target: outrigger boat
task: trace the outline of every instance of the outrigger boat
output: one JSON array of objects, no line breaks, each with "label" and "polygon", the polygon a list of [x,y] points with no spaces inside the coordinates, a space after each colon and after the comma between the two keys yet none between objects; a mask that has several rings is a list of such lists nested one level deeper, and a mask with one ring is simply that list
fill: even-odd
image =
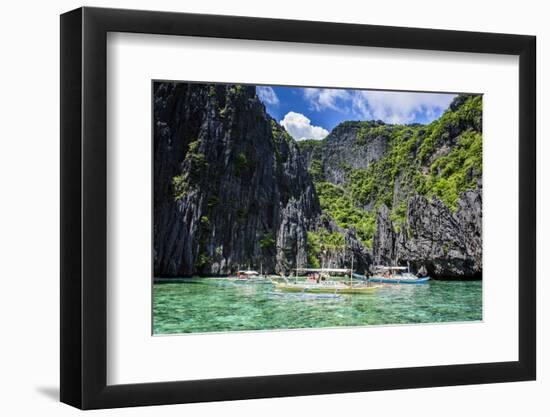
[{"label": "outrigger boat", "polygon": [[263,273],[263,264],[261,267],[260,272],[250,269],[250,265],[247,270],[241,270],[237,271],[236,276],[227,278],[228,280],[241,283],[270,283],[270,280]]},{"label": "outrigger boat", "polygon": [[[285,277],[284,282],[271,280],[277,289],[282,291],[291,292],[323,293],[342,294],[361,294],[372,293],[382,286],[365,282],[353,283],[352,269],[326,268],[298,268],[296,270],[297,276],[299,272],[306,273],[309,277],[304,281],[299,281],[291,282]],[[343,274],[345,279],[347,275],[348,281],[334,279],[330,274]]]},{"label": "outrigger boat", "polygon": [[374,275],[368,278],[368,282],[396,284],[422,284],[427,283],[430,279],[430,277],[418,277],[411,273],[408,267],[390,266],[376,266]]},{"label": "outrigger boat", "polygon": [[260,275],[260,273],[254,270],[249,270],[251,269],[247,270],[239,270],[236,275],[238,279],[247,279],[257,277],[261,276]]}]

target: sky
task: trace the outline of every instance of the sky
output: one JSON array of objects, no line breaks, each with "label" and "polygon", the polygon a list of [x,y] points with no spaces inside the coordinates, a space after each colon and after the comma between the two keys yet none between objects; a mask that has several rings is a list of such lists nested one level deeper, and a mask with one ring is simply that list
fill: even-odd
[{"label": "sky", "polygon": [[281,124],[295,140],[314,139],[323,139],[335,126],[344,121],[351,120],[381,120],[387,123],[403,124],[416,123],[429,123],[440,116],[447,108],[456,94],[405,92],[365,90],[264,86],[257,86],[257,92],[258,96],[265,106],[269,114]]}]

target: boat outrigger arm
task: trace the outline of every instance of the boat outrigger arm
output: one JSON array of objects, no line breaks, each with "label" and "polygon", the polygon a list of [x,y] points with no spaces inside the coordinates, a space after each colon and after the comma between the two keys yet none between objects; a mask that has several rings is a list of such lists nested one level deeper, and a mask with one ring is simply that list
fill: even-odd
[{"label": "boat outrigger arm", "polygon": [[349,279],[346,283],[344,280],[318,280],[315,282],[308,281],[291,283],[284,277],[285,282],[271,281],[277,289],[288,292],[305,292],[320,293],[353,294],[360,294],[371,293],[381,287],[380,285],[372,285],[369,283],[362,283],[355,286],[353,282],[352,269],[346,268],[296,268],[296,273],[300,272],[326,274],[338,274],[349,275]]},{"label": "boat outrigger arm", "polygon": [[316,273],[336,273],[345,274],[349,274],[353,271],[351,269],[341,268],[297,268],[295,269],[297,272]]},{"label": "boat outrigger arm", "polygon": [[420,284],[425,283],[431,279],[428,277],[418,277],[410,273],[410,269],[409,266],[405,267],[401,266],[375,266],[374,268],[379,274],[383,272],[383,275],[374,275],[367,279],[371,282],[376,282],[394,284],[406,283],[407,284]]},{"label": "boat outrigger arm", "polygon": [[392,266],[374,266],[373,269],[388,270],[406,270],[410,269],[408,267]]}]

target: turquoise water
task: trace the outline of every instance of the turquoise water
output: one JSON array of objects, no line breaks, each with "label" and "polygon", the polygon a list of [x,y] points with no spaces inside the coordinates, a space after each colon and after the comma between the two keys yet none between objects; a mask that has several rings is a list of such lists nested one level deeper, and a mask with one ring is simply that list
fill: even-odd
[{"label": "turquoise water", "polygon": [[192,279],[173,282],[155,282],[153,297],[153,334],[163,334],[280,329],[287,329],[398,324],[478,321],[482,319],[482,281],[434,281],[421,285],[385,285],[374,293],[346,295],[286,293],[277,291],[271,283],[253,283],[233,282],[221,279]]}]

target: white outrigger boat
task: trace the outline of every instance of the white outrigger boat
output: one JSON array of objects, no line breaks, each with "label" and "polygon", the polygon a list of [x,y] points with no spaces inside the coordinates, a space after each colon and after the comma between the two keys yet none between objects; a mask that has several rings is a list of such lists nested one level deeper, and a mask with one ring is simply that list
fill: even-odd
[{"label": "white outrigger boat", "polygon": [[[230,277],[226,279],[236,282],[245,283],[270,283],[271,281],[261,272],[253,270],[249,268],[245,270],[241,270],[237,271],[236,276]],[[261,267],[261,271],[264,269]]]},{"label": "white outrigger boat", "polygon": [[374,275],[368,278],[368,282],[397,284],[422,284],[427,283],[430,279],[430,277],[418,277],[411,273],[408,267],[390,266],[376,266]]},{"label": "white outrigger boat", "polygon": [[247,279],[260,276],[260,273],[254,270],[253,270],[247,269],[249,270],[241,270],[237,271],[236,275],[238,279]]},{"label": "white outrigger boat", "polygon": [[[324,293],[341,294],[361,294],[372,293],[378,289],[381,285],[373,285],[368,282],[353,282],[352,269],[328,268],[297,268],[295,273],[306,273],[307,277],[305,281],[300,281],[290,282],[285,276],[284,281],[271,280],[277,289],[287,292]],[[335,279],[332,275],[340,275],[339,279]]]}]

